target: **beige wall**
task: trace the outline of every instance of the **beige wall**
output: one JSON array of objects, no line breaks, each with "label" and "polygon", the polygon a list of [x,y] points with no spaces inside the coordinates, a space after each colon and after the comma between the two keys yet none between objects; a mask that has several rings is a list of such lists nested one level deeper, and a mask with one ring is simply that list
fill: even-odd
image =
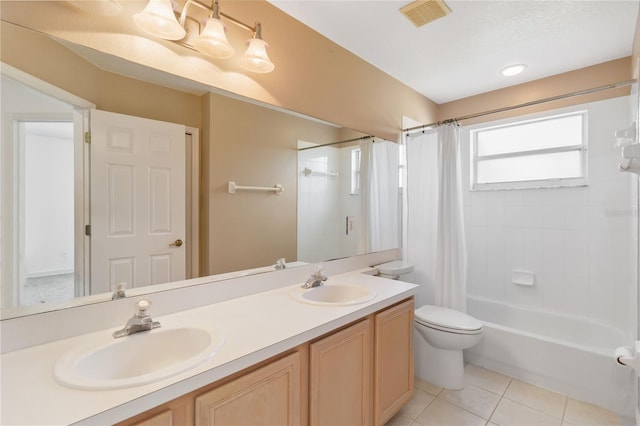
[{"label": "beige wall", "polygon": [[[209,59],[173,43],[144,36],[133,24],[131,15],[140,9],[141,2],[121,2],[129,15],[118,18],[106,18],[78,11],[67,2],[0,1],[2,19],[44,31],[49,34],[175,75],[184,77],[212,87],[285,108],[367,133],[392,140],[399,140],[403,114],[424,122],[434,120],[436,105],[425,97],[287,15],[264,0],[221,1],[223,11],[245,22],[252,23],[258,20],[262,23],[264,38],[272,45],[269,53],[276,66],[274,73],[258,74],[241,71],[236,58],[228,60]],[[229,25],[229,38],[237,52],[244,52],[244,42],[251,34],[234,25]]]},{"label": "beige wall", "polygon": [[[341,129],[336,127],[215,94],[204,96],[209,144],[205,146],[203,154],[209,177],[203,184],[205,188],[208,225],[207,239],[202,261],[203,267],[208,269],[205,273],[214,274],[274,264],[277,258],[284,257],[289,261],[297,260],[297,140],[324,143],[339,140]],[[284,191],[279,195],[249,191],[241,191],[234,194],[228,194],[228,181],[234,181],[240,186],[264,186],[283,185]]]},{"label": "beige wall", "polygon": [[96,105],[97,109],[153,119],[178,123],[199,128],[201,125],[200,96],[194,95],[104,71],[47,37],[0,21],[0,60],[3,62],[76,95]]},{"label": "beige wall", "polygon": [[[631,57],[625,57],[620,59],[514,86],[438,105],[437,114],[438,120],[444,120],[524,103],[532,101],[620,82],[631,79]],[[536,112],[625,95],[629,95],[629,88],[627,87],[567,99],[514,110],[507,112],[464,121],[464,125]]]}]

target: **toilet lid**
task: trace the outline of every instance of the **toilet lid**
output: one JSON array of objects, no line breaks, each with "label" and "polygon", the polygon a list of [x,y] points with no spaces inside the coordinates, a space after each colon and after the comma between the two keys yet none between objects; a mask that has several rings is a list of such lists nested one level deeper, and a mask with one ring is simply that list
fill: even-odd
[{"label": "toilet lid", "polygon": [[386,275],[400,275],[408,273],[414,271],[414,265],[410,263],[400,260],[389,262],[377,266],[379,273]]},{"label": "toilet lid", "polygon": [[440,328],[444,328],[453,330],[470,331],[474,331],[482,329],[482,323],[476,319],[462,312],[443,307],[431,305],[425,305],[415,310],[415,320],[426,325],[432,324]]}]

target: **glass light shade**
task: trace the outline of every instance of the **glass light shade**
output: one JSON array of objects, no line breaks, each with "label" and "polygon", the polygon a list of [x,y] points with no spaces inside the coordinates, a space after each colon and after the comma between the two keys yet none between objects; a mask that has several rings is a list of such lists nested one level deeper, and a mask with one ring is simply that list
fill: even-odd
[{"label": "glass light shade", "polygon": [[172,7],[171,0],[149,0],[149,2],[143,11],[134,15],[134,21],[139,28],[152,35],[161,38],[169,40],[179,40],[185,38],[186,32],[177,20]]},{"label": "glass light shade", "polygon": [[209,18],[202,32],[194,42],[194,47],[203,53],[216,58],[228,58],[234,55],[235,51],[228,41],[225,33],[227,29],[225,25],[219,19],[213,18]]},{"label": "glass light shade", "polygon": [[247,41],[248,49],[240,60],[241,66],[246,70],[258,73],[269,73],[276,67],[270,60],[267,54],[266,49],[268,48],[268,44],[263,40],[259,38],[253,38]]}]

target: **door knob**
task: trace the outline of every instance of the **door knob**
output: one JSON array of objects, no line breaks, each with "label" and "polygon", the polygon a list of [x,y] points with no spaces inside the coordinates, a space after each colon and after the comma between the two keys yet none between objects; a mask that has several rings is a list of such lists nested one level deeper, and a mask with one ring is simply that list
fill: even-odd
[{"label": "door knob", "polygon": [[171,246],[179,247],[183,245],[183,241],[180,239],[178,239],[173,242],[168,245]]}]

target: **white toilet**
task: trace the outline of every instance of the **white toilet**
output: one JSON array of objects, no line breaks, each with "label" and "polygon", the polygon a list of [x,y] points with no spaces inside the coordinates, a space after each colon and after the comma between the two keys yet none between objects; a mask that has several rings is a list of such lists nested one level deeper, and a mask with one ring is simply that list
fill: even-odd
[{"label": "white toilet", "polygon": [[[480,321],[462,312],[443,307],[431,305],[424,305],[415,310],[414,324],[420,338],[414,339],[415,351],[415,367],[416,375],[422,380],[447,389],[462,389],[464,385],[464,374],[463,351],[476,345],[482,338],[483,325]],[[413,271],[413,265],[402,261],[394,261],[377,266],[381,276],[389,278],[398,279],[403,275]]]}]

